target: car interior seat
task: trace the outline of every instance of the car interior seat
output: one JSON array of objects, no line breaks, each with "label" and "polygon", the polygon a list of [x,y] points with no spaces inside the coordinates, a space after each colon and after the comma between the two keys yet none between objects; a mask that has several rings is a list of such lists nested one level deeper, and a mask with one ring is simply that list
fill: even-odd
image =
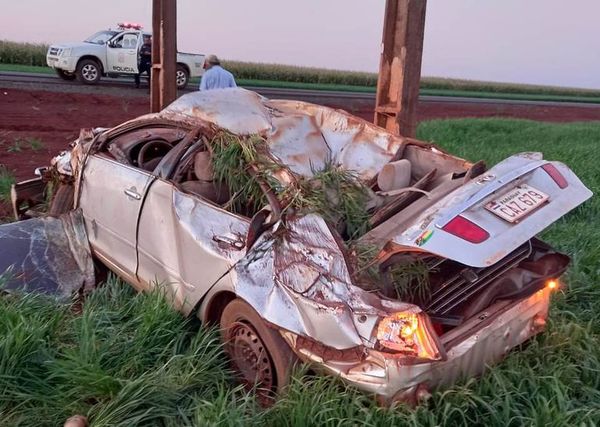
[{"label": "car interior seat", "polygon": [[181,183],[181,189],[186,192],[197,195],[221,206],[231,198],[229,192],[225,184],[214,181],[214,172],[212,166],[211,154],[207,151],[200,151],[194,157],[193,172],[196,179],[188,180]]}]

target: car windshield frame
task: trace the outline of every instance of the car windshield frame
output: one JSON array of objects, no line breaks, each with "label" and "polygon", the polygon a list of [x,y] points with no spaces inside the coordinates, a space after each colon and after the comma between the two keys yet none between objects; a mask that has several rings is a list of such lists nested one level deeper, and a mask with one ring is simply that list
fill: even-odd
[{"label": "car windshield frame", "polygon": [[111,30],[104,30],[95,33],[86,39],[85,38],[84,42],[89,43],[101,45],[105,44],[109,40],[119,33],[119,31]]}]

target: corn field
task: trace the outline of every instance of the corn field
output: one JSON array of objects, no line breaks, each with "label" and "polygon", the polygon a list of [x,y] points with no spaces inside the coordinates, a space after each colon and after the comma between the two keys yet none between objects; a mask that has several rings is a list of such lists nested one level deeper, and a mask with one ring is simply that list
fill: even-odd
[{"label": "corn field", "polygon": [[[268,63],[245,62],[229,60],[223,62],[224,67],[230,70],[237,79],[319,84],[351,86],[375,87],[377,83],[377,73],[339,70]],[[600,90],[532,85],[431,77],[422,77],[420,85],[421,89],[460,92],[467,91],[474,92],[510,94],[526,94],[556,96],[589,97],[600,97]],[[49,44],[41,43],[26,43],[0,40],[0,64],[12,64],[32,66],[46,66],[46,54]]]},{"label": "corn field", "polygon": [[5,64],[15,64],[37,66],[46,66],[46,53],[48,49],[48,44],[23,43],[4,40],[0,40],[0,63]]}]

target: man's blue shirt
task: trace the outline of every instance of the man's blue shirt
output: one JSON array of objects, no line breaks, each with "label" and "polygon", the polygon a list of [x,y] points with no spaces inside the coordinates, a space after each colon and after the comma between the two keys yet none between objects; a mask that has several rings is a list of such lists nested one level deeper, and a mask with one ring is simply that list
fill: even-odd
[{"label": "man's blue shirt", "polygon": [[204,73],[201,79],[199,90],[206,90],[226,88],[233,88],[237,87],[235,80],[232,74],[218,65],[214,65]]}]

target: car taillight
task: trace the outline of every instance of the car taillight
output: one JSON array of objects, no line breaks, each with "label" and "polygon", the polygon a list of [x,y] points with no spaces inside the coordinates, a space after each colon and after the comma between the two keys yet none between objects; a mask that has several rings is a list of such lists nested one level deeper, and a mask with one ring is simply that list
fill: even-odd
[{"label": "car taillight", "polygon": [[489,233],[477,225],[462,216],[457,216],[441,228],[447,232],[470,242],[478,244],[489,238]]},{"label": "car taillight", "polygon": [[542,168],[554,181],[561,189],[568,187],[568,182],[562,174],[558,170],[553,164],[547,163],[542,166]]},{"label": "car taillight", "polygon": [[376,335],[379,345],[384,348],[409,356],[424,358],[432,360],[440,360],[442,356],[435,340],[427,327],[428,322],[424,313],[398,312],[384,318],[378,323]]}]

